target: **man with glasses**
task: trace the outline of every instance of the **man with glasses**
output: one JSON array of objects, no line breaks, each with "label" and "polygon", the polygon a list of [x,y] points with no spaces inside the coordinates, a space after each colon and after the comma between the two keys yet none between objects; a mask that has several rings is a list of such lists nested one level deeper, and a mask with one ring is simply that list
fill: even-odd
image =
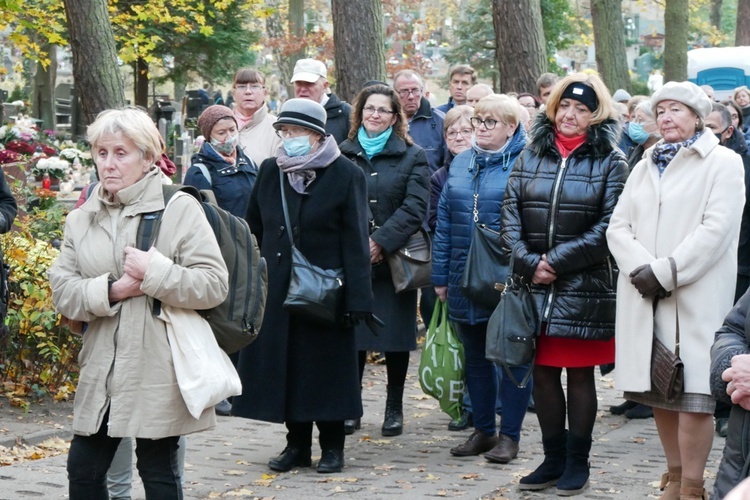
[{"label": "man with glasses", "polygon": [[275,156],[281,141],[276,135],[273,126],[276,118],[268,112],[268,108],[265,101],[267,94],[264,75],[258,71],[250,68],[242,68],[235,73],[231,94],[235,104],[234,115],[239,131],[239,144],[246,156],[250,158],[258,168],[265,159]]},{"label": "man with glasses", "polygon": [[400,102],[408,120],[409,128],[409,134],[417,145],[423,148],[427,155],[430,166],[430,175],[443,165],[447,155],[447,149],[444,141],[443,132],[444,113],[430,106],[430,102],[424,95],[424,83],[420,75],[411,70],[403,70],[396,73],[394,77],[393,86],[399,97]]},{"label": "man with glasses", "polygon": [[449,87],[450,97],[448,103],[437,107],[441,112],[446,113],[455,106],[467,104],[467,93],[470,87],[477,83],[477,76],[475,70],[469,65],[462,64],[452,67],[449,76]]},{"label": "man with glasses", "polygon": [[326,111],[327,117],[325,128],[327,134],[333,135],[337,143],[343,142],[349,134],[351,107],[348,103],[341,101],[335,93],[330,92],[326,66],[323,62],[313,59],[299,59],[295,65],[291,82],[294,86],[295,97],[309,99],[322,105]]}]

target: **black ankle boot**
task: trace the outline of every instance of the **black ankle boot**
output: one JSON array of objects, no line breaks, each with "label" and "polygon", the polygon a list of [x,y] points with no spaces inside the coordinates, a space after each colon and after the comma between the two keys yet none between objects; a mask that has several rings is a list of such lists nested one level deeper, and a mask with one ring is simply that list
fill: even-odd
[{"label": "black ankle boot", "polygon": [[308,447],[305,448],[288,445],[280,455],[269,461],[268,465],[270,469],[280,472],[287,472],[297,467],[311,467],[311,449]]},{"label": "black ankle boot", "polygon": [[361,428],[361,418],[351,419],[344,420],[344,430],[346,435],[350,435]]},{"label": "black ankle boot", "polygon": [[317,473],[337,473],[342,471],[344,463],[344,453],[343,449],[326,449],[322,451],[321,458],[317,466]]},{"label": "black ankle boot", "polygon": [[542,490],[555,485],[563,474],[566,462],[566,434],[562,434],[551,438],[543,438],[544,458],[543,463],[532,473],[520,479],[519,484],[519,489],[524,490]]},{"label": "black ankle boot", "polygon": [[592,440],[591,436],[583,437],[575,436],[569,433],[567,441],[567,453],[564,473],[557,482],[557,496],[571,496],[581,494],[589,485],[589,453],[591,448]]},{"label": "black ankle boot", "polygon": [[394,436],[401,435],[403,431],[403,406],[402,402],[404,386],[388,386],[387,389],[386,410],[385,408],[384,422],[381,429],[382,436]]}]

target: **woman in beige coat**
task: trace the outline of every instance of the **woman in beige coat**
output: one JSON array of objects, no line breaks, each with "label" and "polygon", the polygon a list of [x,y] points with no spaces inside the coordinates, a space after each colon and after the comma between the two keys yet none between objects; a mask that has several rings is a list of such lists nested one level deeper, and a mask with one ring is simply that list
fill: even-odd
[{"label": "woman in beige coat", "polygon": [[[711,103],[698,86],[688,82],[669,82],[653,95],[651,100],[662,140],[646,151],[643,159],[633,169],[613,214],[607,233],[608,244],[620,270],[617,289],[616,342],[616,388],[625,391],[626,399],[653,406],[654,416],[669,470],[662,478],[663,499],[705,498],[703,473],[712,444],[714,401],[709,388],[710,350],[715,332],[732,306],[735,284],[739,230],[744,200],[744,172],[741,157],[721,146],[711,130],[704,130],[703,121],[711,111]],[[671,404],[652,390],[650,372],[652,339],[654,335],[669,349],[674,349],[678,324],[680,339],[680,355],[685,367],[684,393]],[[676,265],[676,283],[673,278],[670,260]]]},{"label": "woman in beige coat", "polygon": [[147,252],[136,249],[136,236],[142,216],[165,208],[161,173],[154,163],[161,151],[158,132],[149,117],[142,111],[130,108],[104,111],[87,130],[100,180],[99,186],[85,204],[67,216],[63,249],[49,272],[54,304],[65,317],[88,324],[79,358],[80,374],[75,399],[72,442],[67,463],[70,499],[108,499],[106,473],[121,437],[135,437],[139,472],[149,499],[182,499],[180,480],[176,465],[179,436],[215,426],[214,408],[206,408],[197,420],[190,415],[178,387],[164,321],[152,315],[153,298],[166,305],[188,309],[207,309],[220,304],[227,295],[227,270],[212,231],[196,199],[178,192],[164,212],[154,247]]}]

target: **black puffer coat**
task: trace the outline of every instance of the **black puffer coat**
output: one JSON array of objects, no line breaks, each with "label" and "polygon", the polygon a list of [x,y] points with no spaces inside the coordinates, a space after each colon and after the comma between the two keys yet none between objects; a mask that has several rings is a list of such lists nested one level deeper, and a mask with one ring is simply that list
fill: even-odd
[{"label": "black puffer coat", "polygon": [[748,476],[750,465],[750,413],[737,404],[732,404],[731,399],[727,393],[727,382],[722,380],[722,373],[730,367],[733,356],[750,354],[746,332],[750,329],[748,321],[748,309],[750,309],[750,292],[746,292],[728,314],[723,325],[716,333],[714,343],[711,350],[711,361],[710,382],[712,394],[717,401],[732,405],[727,436],[722,458],[714,484],[713,498],[722,499],[735,486]]},{"label": "black puffer coat", "polygon": [[587,141],[573,152],[567,159],[563,159],[555,146],[554,124],[541,112],[535,119],[528,144],[518,160],[508,182],[502,209],[501,235],[505,251],[509,253],[518,242],[522,243],[515,251],[515,272],[530,283],[543,253],[558,276],[552,284],[533,286],[541,318],[547,322],[547,335],[554,337],[567,337],[591,340],[608,340],[614,337],[616,269],[608,249],[605,234],[610,218],[628,175],[628,167],[623,154],[616,146],[621,126],[613,119],[589,127]]}]

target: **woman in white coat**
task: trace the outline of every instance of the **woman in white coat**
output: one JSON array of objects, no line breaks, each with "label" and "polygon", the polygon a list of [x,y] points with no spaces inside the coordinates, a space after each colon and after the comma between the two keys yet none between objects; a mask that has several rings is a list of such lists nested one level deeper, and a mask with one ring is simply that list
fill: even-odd
[{"label": "woman in white coat", "polygon": [[[663,499],[707,498],[703,485],[703,473],[712,444],[714,401],[709,388],[710,350],[715,332],[732,306],[735,287],[738,237],[744,199],[744,170],[740,157],[722,146],[711,131],[704,129],[704,120],[711,111],[711,103],[699,87],[689,82],[669,82],[652,96],[651,101],[662,140],[647,150],[632,172],[613,214],[607,233],[608,245],[620,268],[617,290],[616,344],[616,388],[624,391],[626,399],[653,406],[655,420],[669,470],[662,478]],[[680,355],[685,367],[684,393],[670,404],[652,390],[650,374],[652,340],[654,335],[669,349],[674,349],[679,324]],[[676,265],[676,283],[673,278],[670,260]]]}]

